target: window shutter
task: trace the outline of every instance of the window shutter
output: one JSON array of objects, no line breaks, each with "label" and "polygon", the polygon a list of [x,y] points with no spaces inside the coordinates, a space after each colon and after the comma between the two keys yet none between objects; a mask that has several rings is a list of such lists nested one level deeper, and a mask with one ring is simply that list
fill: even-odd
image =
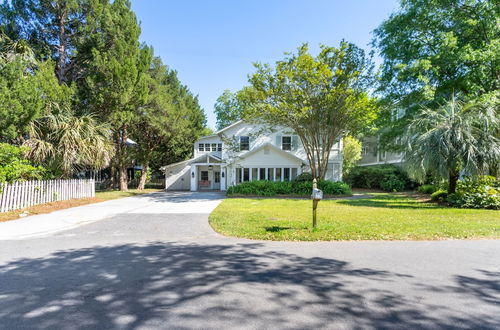
[{"label": "window shutter", "polygon": [[298,149],[298,145],[299,141],[298,142],[299,137],[297,135],[293,135],[292,138],[292,150],[295,151]]},{"label": "window shutter", "polygon": [[281,150],[282,146],[282,136],[280,135],[276,135],[276,146],[280,148]]}]

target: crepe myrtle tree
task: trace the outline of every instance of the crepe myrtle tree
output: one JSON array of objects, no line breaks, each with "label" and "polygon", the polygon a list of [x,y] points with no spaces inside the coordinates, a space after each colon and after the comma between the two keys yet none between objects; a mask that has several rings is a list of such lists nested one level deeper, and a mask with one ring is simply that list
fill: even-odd
[{"label": "crepe myrtle tree", "polygon": [[245,108],[245,117],[272,127],[289,127],[294,130],[301,140],[309,162],[312,176],[324,180],[333,144],[345,134],[355,134],[369,126],[376,119],[377,109],[377,102],[368,95],[368,89],[373,78],[372,72],[373,64],[370,57],[364,51],[353,44],[342,41],[338,48],[322,46],[318,56],[313,57],[309,52],[307,43],[300,46],[296,53],[287,53],[284,59],[276,62],[274,66],[266,64],[255,64],[257,71],[249,77],[252,89],[247,92],[246,98],[253,100],[252,105]]}]

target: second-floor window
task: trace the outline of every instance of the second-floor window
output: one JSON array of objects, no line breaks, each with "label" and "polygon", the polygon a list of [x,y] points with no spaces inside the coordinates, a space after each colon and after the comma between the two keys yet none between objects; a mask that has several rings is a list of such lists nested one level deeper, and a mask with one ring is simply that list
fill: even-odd
[{"label": "second-floor window", "polygon": [[199,151],[202,152],[204,151],[204,144],[202,143],[200,143],[198,147],[199,147]]},{"label": "second-floor window", "polygon": [[205,144],[205,151],[210,151],[210,144]]},{"label": "second-floor window", "polygon": [[249,136],[240,136],[240,151],[250,150],[249,149]]},{"label": "second-floor window", "polygon": [[219,149],[216,151],[222,151],[222,143],[219,143],[217,148]]},{"label": "second-floor window", "polygon": [[218,144],[214,143],[212,145],[212,151],[217,151],[217,145]]},{"label": "second-floor window", "polygon": [[288,150],[288,151],[292,149],[292,140],[291,136],[283,136],[282,139],[282,150]]}]

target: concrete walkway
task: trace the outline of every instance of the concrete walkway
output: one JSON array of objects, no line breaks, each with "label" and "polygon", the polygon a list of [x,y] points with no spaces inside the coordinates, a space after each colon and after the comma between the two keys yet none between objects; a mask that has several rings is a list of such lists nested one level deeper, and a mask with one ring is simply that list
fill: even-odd
[{"label": "concrete walkway", "polygon": [[219,202],[222,196],[217,194],[160,193],[125,199],[109,208],[102,204],[101,214],[108,214],[107,218],[53,234],[18,240],[0,241],[0,329],[500,329],[500,240],[461,241],[285,242],[255,241],[224,237],[212,231],[207,220],[208,214]]},{"label": "concrete walkway", "polygon": [[174,213],[178,214],[187,213],[209,213],[219,204],[223,197],[223,194],[213,193],[198,193],[172,192],[167,195],[162,192],[113,200],[71,208],[61,210],[46,214],[35,215],[17,220],[4,222],[0,222],[0,240],[14,240],[45,235],[74,228],[79,226],[112,217],[118,214],[137,213]]}]

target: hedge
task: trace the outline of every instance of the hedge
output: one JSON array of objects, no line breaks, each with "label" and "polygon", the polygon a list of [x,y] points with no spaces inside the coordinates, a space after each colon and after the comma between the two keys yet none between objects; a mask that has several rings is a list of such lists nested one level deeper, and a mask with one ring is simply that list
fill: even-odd
[{"label": "hedge", "polygon": [[[251,181],[249,182],[244,182],[234,186],[229,187],[227,191],[227,195],[243,195],[264,196],[287,195],[294,195],[307,196],[311,195],[312,189],[312,181]],[[351,195],[352,192],[349,186],[343,182],[334,182],[322,180],[318,182],[318,188],[322,190],[325,195]]]},{"label": "hedge", "polygon": [[354,167],[346,177],[346,181],[351,187],[360,188],[370,188],[381,189],[387,191],[400,191],[413,188],[415,184],[401,168],[393,165],[376,165],[374,166],[360,166]]}]

